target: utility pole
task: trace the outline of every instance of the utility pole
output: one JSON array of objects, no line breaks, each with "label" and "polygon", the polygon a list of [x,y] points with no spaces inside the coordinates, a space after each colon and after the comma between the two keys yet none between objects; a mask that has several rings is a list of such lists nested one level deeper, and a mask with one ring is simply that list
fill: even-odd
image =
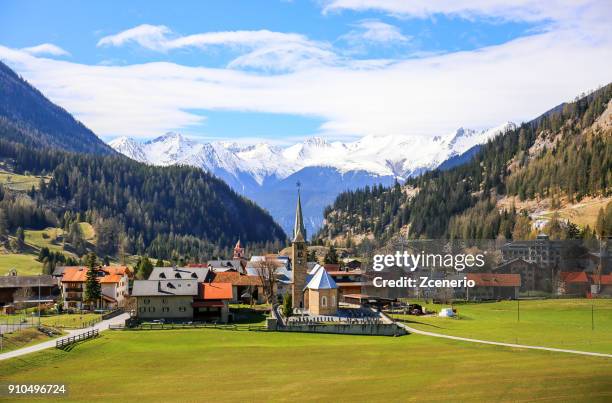
[{"label": "utility pole", "polygon": [[38,325],[40,328],[41,320],[41,310],[40,306],[41,294],[41,276],[39,273],[38,278]]}]

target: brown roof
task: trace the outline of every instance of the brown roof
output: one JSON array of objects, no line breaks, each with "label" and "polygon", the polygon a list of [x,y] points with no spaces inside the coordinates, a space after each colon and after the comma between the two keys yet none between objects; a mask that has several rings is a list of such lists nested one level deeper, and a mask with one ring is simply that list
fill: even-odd
[{"label": "brown roof", "polygon": [[605,275],[591,275],[591,278],[593,282],[598,284],[605,285],[612,285],[612,274],[609,274]]},{"label": "brown roof", "polygon": [[75,266],[73,267],[66,267],[63,273],[61,282],[85,282],[86,278],[87,268],[82,266]]},{"label": "brown roof", "polygon": [[520,274],[511,274],[489,273],[467,273],[467,279],[475,282],[477,286],[510,287],[520,287],[521,283],[521,278]]},{"label": "brown roof", "polygon": [[245,275],[238,272],[232,271],[228,271],[226,272],[215,272],[213,278],[212,283],[229,283],[235,286],[261,286],[262,284],[261,279],[257,276]]},{"label": "brown roof", "polygon": [[207,300],[211,300],[232,299],[233,297],[232,284],[228,283],[213,283],[215,284],[207,283],[202,283],[201,286],[202,295],[202,299]]},{"label": "brown roof", "polygon": [[562,272],[561,271],[560,276],[563,282],[568,283],[589,283],[588,275],[584,272]]},{"label": "brown roof", "polygon": [[340,270],[340,264],[324,264],[323,266],[326,271],[329,272],[335,272]]},{"label": "brown roof", "polygon": [[[105,276],[99,278],[99,283],[118,283],[124,275],[130,275],[131,273],[128,267],[122,266],[105,266],[98,269],[105,272]],[[69,266],[64,269],[61,281],[64,282],[85,282],[88,268],[84,266]]]}]

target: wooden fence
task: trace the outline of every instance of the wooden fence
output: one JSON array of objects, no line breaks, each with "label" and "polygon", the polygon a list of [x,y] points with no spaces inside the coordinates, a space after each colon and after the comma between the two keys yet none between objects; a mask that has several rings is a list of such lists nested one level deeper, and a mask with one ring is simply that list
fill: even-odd
[{"label": "wooden fence", "polygon": [[62,349],[70,345],[78,342],[84,340],[97,337],[99,334],[99,329],[95,329],[73,336],[60,339],[56,341],[56,348]]}]

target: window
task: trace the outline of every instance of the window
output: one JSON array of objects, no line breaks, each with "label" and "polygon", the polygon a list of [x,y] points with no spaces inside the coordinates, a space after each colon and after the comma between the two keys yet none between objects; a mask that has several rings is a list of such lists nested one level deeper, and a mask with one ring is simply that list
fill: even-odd
[{"label": "window", "polygon": [[162,299],[162,304],[167,304],[168,302],[169,301],[165,298]]},{"label": "window", "polygon": [[147,305],[150,304],[150,299],[146,298],[143,300],[143,303]]},{"label": "window", "polygon": [[321,306],[323,307],[327,307],[327,297],[325,296],[324,295],[321,299]]},{"label": "window", "polygon": [[162,312],[169,312],[170,308],[169,310],[169,307],[162,307]]}]

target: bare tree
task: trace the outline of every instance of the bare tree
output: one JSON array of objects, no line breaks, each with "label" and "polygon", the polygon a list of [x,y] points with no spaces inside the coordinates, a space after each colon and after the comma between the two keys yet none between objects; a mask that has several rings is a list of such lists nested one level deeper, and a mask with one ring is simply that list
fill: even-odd
[{"label": "bare tree", "polygon": [[277,273],[282,264],[277,258],[265,257],[263,259],[255,263],[254,268],[255,266],[256,271],[262,285],[263,292],[267,303],[273,303],[275,299]]}]

